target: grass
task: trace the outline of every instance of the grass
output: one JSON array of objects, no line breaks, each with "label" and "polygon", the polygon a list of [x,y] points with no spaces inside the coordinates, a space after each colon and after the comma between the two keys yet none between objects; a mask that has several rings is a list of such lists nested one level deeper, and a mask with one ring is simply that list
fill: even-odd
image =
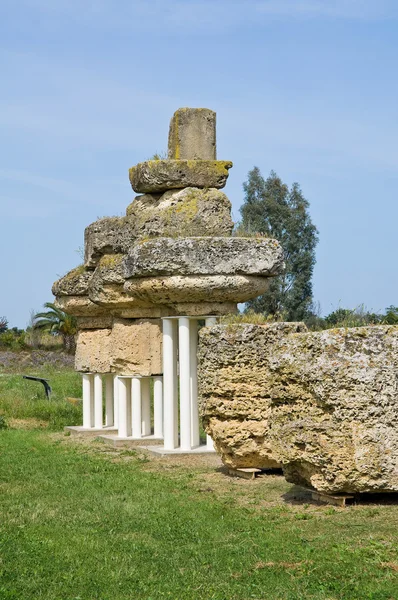
[{"label": "grass", "polygon": [[360,505],[340,510],[295,501],[295,489],[280,476],[265,476],[253,482],[231,479],[211,465],[183,462],[179,464],[150,458],[133,450],[113,450],[97,442],[80,442],[60,434],[31,430],[0,430],[0,599],[81,600],[157,599],[170,598],[175,600],[294,599],[359,599],[388,600],[398,597],[397,505]]},{"label": "grass", "polygon": [[0,373],[0,414],[7,421],[26,421],[53,430],[61,430],[64,426],[81,424],[82,416],[81,402],[73,403],[66,398],[81,398],[81,376],[77,373],[67,369],[57,370],[53,368],[41,368],[35,371],[30,369],[28,374],[48,379],[53,390],[50,400],[46,398],[42,383],[24,380],[21,374],[11,373]]},{"label": "grass", "polygon": [[46,370],[37,373],[50,379],[54,392],[51,402],[45,399],[40,385],[15,375],[0,376],[0,414],[8,420],[9,428],[0,430],[0,600],[158,600],[166,598],[177,600],[393,600],[398,598],[398,549],[397,545],[398,503],[378,498],[377,502],[357,504],[344,509],[314,505],[306,493],[288,483],[279,475],[268,475],[252,481],[230,478],[217,466],[216,457],[154,458],[137,449],[114,449],[96,440],[86,440],[51,431],[69,419],[81,420],[81,407],[67,403],[66,396],[80,396],[80,377],[69,371]]}]

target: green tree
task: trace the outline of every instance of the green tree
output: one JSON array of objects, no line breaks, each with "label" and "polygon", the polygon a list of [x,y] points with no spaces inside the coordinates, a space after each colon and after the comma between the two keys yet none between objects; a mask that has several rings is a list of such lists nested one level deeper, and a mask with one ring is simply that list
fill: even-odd
[{"label": "green tree", "polygon": [[53,334],[62,336],[63,345],[66,352],[73,353],[75,349],[75,338],[77,331],[77,326],[75,317],[67,314],[50,302],[46,302],[43,306],[49,310],[44,312],[40,312],[34,315],[34,328],[48,331]]},{"label": "green tree", "polygon": [[0,317],[0,333],[4,333],[8,328],[8,321],[6,317],[5,316],[1,316],[3,317]]},{"label": "green tree", "polygon": [[286,269],[283,274],[272,279],[268,290],[261,296],[247,303],[247,308],[270,315],[282,315],[285,320],[303,320],[311,314],[312,298],[312,277],[315,260],[315,249],[318,239],[318,233],[309,216],[309,203],[303,196],[299,185],[295,182],[290,190],[272,170],[266,181],[262,176],[257,166],[248,173],[248,179],[243,185],[245,195],[243,204],[240,210],[242,217],[240,228],[250,234],[257,232],[276,239],[280,242],[284,251]]},{"label": "green tree", "polygon": [[390,324],[394,325],[398,324],[398,307],[394,306],[395,305],[390,305],[390,306],[386,308],[386,313],[384,318],[383,319],[383,323],[386,324]]}]

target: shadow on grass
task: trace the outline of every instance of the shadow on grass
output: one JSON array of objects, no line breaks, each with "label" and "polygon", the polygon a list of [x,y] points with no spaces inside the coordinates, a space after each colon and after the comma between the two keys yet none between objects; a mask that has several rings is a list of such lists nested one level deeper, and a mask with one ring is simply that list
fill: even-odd
[{"label": "shadow on grass", "polygon": [[[347,506],[351,505],[370,505],[379,506],[398,505],[398,493],[394,492],[389,493],[385,492],[378,493],[368,493],[346,494],[354,497],[347,499]],[[283,500],[292,505],[302,505],[306,504],[323,505],[325,504],[317,501],[312,498],[312,493],[317,491],[296,485],[292,485],[291,489],[282,496]],[[332,494],[332,496],[340,496],[344,497],[344,493],[339,494]]]}]

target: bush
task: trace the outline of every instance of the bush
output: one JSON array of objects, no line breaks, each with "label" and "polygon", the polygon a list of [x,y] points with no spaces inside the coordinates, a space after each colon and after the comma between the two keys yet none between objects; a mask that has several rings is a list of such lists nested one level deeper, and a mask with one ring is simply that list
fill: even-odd
[{"label": "bush", "polygon": [[25,332],[16,328],[5,331],[6,332],[0,333],[0,348],[6,348],[14,351],[18,351],[26,348]]},{"label": "bush", "polygon": [[278,321],[284,320],[273,315],[268,315],[268,316],[263,313],[257,313],[250,309],[242,313],[236,313],[225,315],[220,318],[220,323],[228,325],[231,324],[243,324],[243,323],[260,325]]}]

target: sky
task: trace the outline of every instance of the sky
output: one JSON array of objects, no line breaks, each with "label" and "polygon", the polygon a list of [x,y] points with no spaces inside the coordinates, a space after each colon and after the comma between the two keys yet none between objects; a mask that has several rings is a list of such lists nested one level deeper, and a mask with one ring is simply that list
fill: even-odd
[{"label": "sky", "polygon": [[314,277],[314,297],[324,315],[340,307],[354,308],[363,304],[375,313],[398,301],[398,286],[395,247],[398,218],[398,76],[398,1],[386,0],[0,0],[0,251],[1,255],[0,316],[7,316],[10,326],[26,327],[32,310],[39,311],[44,303],[52,300],[52,282],[81,262],[84,228],[99,217],[123,214],[135,195],[128,182],[128,168],[167,148],[168,125],[173,112],[181,106],[206,107],[217,111],[217,158],[234,162],[225,190],[233,205],[233,219],[238,222],[243,196],[242,184],[255,164],[265,177],[274,169],[287,185],[297,181],[310,204],[310,214],[320,233]]}]

